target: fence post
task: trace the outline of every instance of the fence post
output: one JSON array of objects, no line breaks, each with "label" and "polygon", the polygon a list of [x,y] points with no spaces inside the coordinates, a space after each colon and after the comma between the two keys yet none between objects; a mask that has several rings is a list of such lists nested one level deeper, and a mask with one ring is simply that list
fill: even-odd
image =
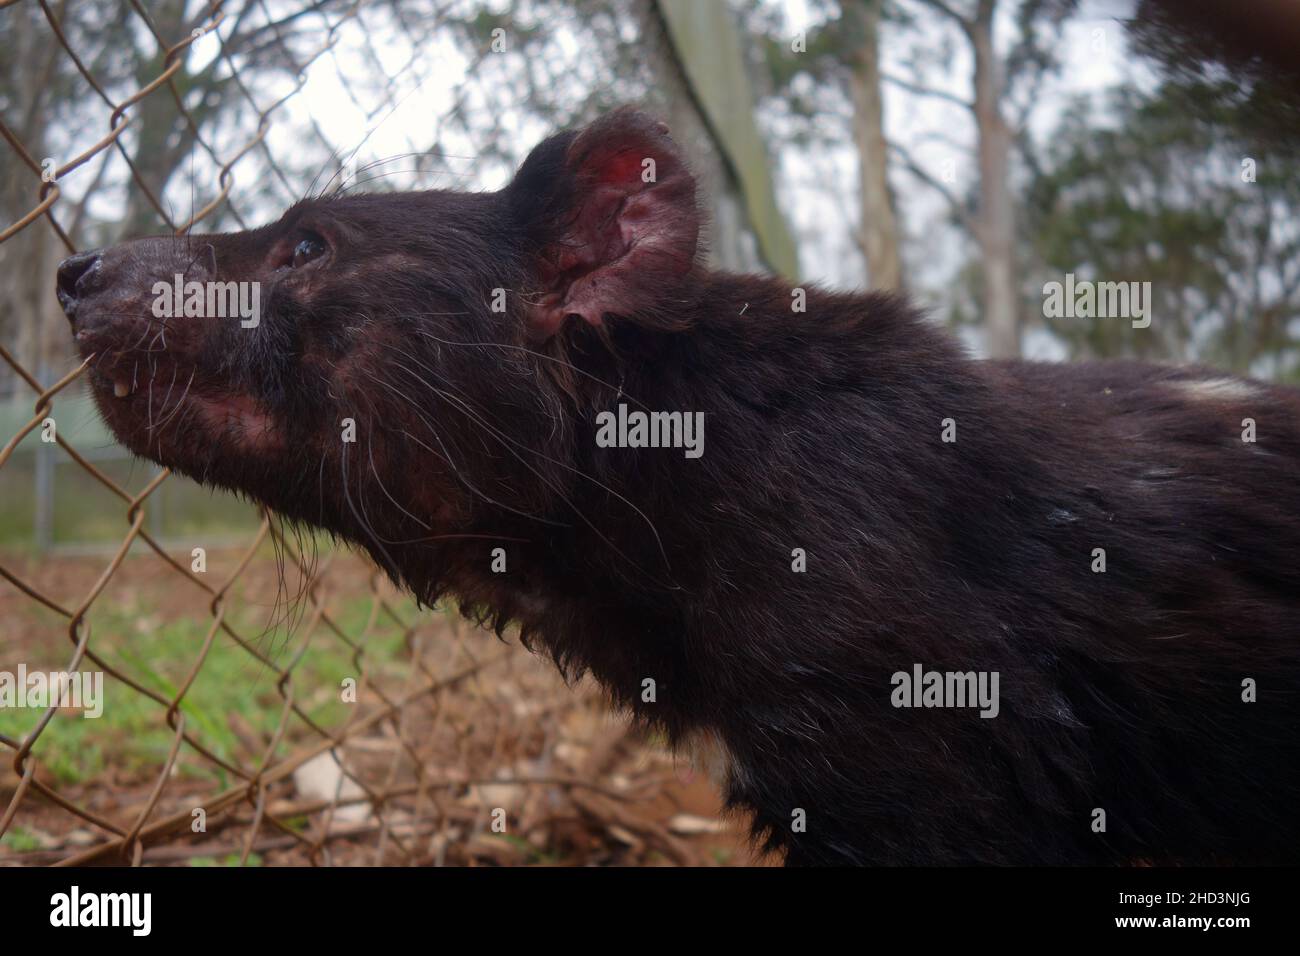
[{"label": "fence post", "polygon": [[[157,488],[148,498],[145,506],[149,509],[148,518],[150,533],[156,541],[162,541],[164,528],[163,496],[165,492],[166,482]],[[153,470],[154,478],[163,471],[162,466],[156,466]]]},{"label": "fence post", "polygon": [[[34,493],[35,497],[34,520],[34,544],[39,553],[47,552],[53,544],[52,522],[53,518],[54,476],[55,459],[53,445],[40,439],[39,434],[43,429],[38,429],[34,457]],[[36,377],[43,389],[51,383],[50,369],[43,361],[38,367]]]}]

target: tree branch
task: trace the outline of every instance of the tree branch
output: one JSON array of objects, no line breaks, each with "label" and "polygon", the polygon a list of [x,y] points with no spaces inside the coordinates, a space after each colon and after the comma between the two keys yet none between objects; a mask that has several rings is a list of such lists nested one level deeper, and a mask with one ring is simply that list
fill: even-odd
[{"label": "tree branch", "polygon": [[941,131],[933,130],[918,135],[914,141],[914,146],[930,142],[937,142],[955,151],[971,156],[975,155],[976,151],[975,145],[961,142]]},{"label": "tree branch", "polygon": [[973,237],[978,238],[979,226],[966,205],[942,182],[934,177],[919,165],[907,149],[897,144],[891,143],[889,148],[912,174],[931,187],[945,199],[954,213]]},{"label": "tree branch", "polygon": [[973,22],[960,14],[950,7],[945,0],[915,0],[943,14],[958,24],[969,37],[972,31]]},{"label": "tree branch", "polygon": [[884,81],[914,94],[936,98],[955,104],[969,110],[973,110],[974,106],[971,102],[955,94],[921,85],[890,74],[882,73],[880,78]]}]

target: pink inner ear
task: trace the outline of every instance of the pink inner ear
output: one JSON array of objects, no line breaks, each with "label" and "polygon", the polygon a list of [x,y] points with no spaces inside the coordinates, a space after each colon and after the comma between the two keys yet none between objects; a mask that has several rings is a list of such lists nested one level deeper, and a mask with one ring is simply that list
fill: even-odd
[{"label": "pink inner ear", "polygon": [[596,177],[597,181],[605,184],[624,183],[640,178],[644,157],[638,157],[632,150],[626,150],[612,156],[600,169]]},{"label": "pink inner ear", "polygon": [[[541,278],[548,288],[529,310],[529,325],[535,335],[544,339],[556,333],[568,315],[578,315],[589,324],[599,327],[605,314],[629,316],[650,310],[694,264],[699,230],[693,179],[674,153],[672,142],[657,129],[633,131],[622,144],[584,142],[585,134],[573,143],[569,154],[575,168],[577,203],[562,239],[545,252]],[[642,181],[645,159],[654,159],[657,182]]]}]

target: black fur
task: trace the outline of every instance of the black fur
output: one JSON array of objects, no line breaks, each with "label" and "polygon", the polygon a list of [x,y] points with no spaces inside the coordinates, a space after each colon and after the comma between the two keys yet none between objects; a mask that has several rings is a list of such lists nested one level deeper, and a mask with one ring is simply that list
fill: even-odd
[{"label": "black fur", "polygon": [[[794,312],[788,282],[711,272],[696,264],[694,188],[658,127],[635,112],[542,143],[503,193],[371,195],[303,202],[276,224],[244,234],[135,242],[104,251],[100,267],[82,281],[85,262],[64,267],[61,285],[107,421],[132,449],[201,480],[244,491],[288,516],[354,540],[425,603],[453,593],[469,613],[501,627],[513,622],[570,675],[591,670],[620,705],[679,740],[712,736],[731,754],[727,801],[753,813],[756,836],[795,864],[1300,862],[1300,403],[1297,391],[1203,371],[1118,362],[1070,366],[975,361],[898,297],[807,291],[807,313]],[[257,330],[214,319],[169,324],[166,348],[143,354],[157,323],[145,307],[151,282],[183,267],[191,277],[263,281],[263,318]],[[599,449],[595,415],[617,406],[705,413],[705,454],[689,460],[678,449]],[[913,668],[1000,673],[1001,712],[893,707],[891,675]],[[285,255],[307,230],[324,238],[331,252],[305,269],[285,268]],[[623,176],[627,149],[659,158],[660,181],[647,187]],[[155,387],[114,399],[111,386],[144,360]],[[193,382],[184,401],[162,395],[171,378]],[[614,183],[612,206],[587,203],[599,183]],[[555,329],[586,277],[588,302]],[[357,421],[357,442],[339,441],[343,418]],[[1258,441],[1242,442],[1243,418],[1255,419]],[[507,571],[492,572],[493,548],[505,548]],[[1258,702],[1243,702],[1244,679],[1258,682]],[[791,570],[794,548],[806,549],[807,571]],[[1093,549],[1106,549],[1106,572],[1093,572]],[[954,419],[957,441],[942,441],[943,419]],[[506,312],[491,310],[496,289],[505,289]],[[1093,832],[1095,809],[1106,811],[1106,832]],[[655,680],[655,702],[642,700],[644,679]]]}]

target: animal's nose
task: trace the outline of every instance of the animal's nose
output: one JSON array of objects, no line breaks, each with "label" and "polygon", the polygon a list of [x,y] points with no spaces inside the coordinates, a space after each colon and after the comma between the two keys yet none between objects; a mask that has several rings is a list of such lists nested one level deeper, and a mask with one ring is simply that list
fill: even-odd
[{"label": "animal's nose", "polygon": [[76,254],[63,260],[58,267],[56,292],[58,300],[70,320],[74,320],[79,296],[85,295],[102,267],[102,255],[98,249]]}]

